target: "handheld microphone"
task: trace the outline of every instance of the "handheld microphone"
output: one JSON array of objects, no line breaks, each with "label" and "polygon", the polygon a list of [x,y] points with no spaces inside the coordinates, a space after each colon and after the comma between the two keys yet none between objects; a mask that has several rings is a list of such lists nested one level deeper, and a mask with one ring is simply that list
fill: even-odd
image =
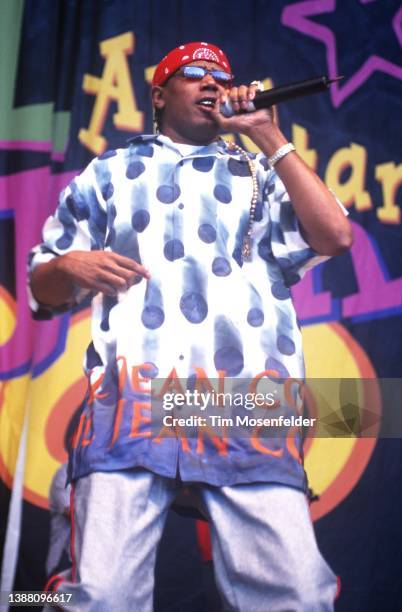
[{"label": "handheld microphone", "polygon": [[[327,90],[331,84],[343,78],[343,76],[339,76],[331,80],[326,76],[321,76],[273,88],[263,92],[257,91],[253,100],[248,103],[248,108],[239,112],[252,112],[264,108],[268,108],[275,104],[300,97],[322,92]],[[236,114],[229,100],[221,104],[220,111],[223,116],[229,118]]]}]

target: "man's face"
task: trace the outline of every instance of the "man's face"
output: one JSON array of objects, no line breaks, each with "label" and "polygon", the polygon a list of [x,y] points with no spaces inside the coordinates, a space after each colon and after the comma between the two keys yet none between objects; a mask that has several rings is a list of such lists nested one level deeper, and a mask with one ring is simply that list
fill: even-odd
[{"label": "man's face", "polygon": [[[213,109],[221,94],[230,88],[230,84],[223,84],[216,81],[210,74],[206,74],[202,79],[188,79],[181,75],[179,70],[161,87],[154,87],[152,93],[154,106],[162,111],[163,115],[162,124],[162,133],[168,136],[175,142],[193,144],[207,144],[215,139],[220,131],[212,114]],[[191,62],[188,66],[201,66],[209,70],[223,70],[220,66],[212,62],[204,61]]]}]

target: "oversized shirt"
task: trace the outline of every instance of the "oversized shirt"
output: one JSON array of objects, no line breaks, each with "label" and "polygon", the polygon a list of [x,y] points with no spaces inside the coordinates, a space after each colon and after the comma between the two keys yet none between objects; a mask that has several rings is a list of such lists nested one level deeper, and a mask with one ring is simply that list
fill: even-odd
[{"label": "oversized shirt", "polygon": [[[110,250],[143,264],[151,272],[151,280],[144,279],[112,298],[98,292],[92,299],[92,340],[84,360],[90,386],[70,458],[70,471],[73,479],[94,471],[109,471],[140,466],[164,476],[222,486],[255,481],[277,482],[304,489],[305,483],[298,437],[261,438],[258,431],[251,437],[212,435],[209,429],[187,436],[174,429],[162,436],[150,425],[149,381],[165,381],[165,389],[177,391],[185,380],[202,389],[225,389],[225,380],[260,380],[274,373],[282,384],[286,377],[304,377],[301,335],[289,288],[300,279],[305,270],[321,260],[303,238],[286,189],[263,155],[252,156],[257,170],[258,198],[252,229],[252,253],[249,262],[241,258],[242,241],[247,230],[253,188],[248,161],[221,141],[193,149],[187,154],[165,136],[142,136],[134,138],[126,148],[109,151],[94,160],[62,193],[57,211],[45,224],[42,244],[31,252],[30,267],[73,250]],[[31,306],[39,315],[42,307],[31,298]],[[77,288],[77,301],[86,293]]]}]

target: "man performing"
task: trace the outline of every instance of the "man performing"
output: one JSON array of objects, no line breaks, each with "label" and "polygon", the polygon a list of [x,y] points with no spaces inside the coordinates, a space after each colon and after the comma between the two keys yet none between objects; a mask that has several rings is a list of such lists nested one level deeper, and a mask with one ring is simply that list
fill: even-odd
[{"label": "man performing", "polygon": [[[241,113],[255,94],[256,85],[235,87],[228,59],[218,47],[200,41],[175,48],[157,66],[152,85],[152,100],[159,134],[134,137],[126,148],[108,151],[94,160],[63,192],[57,211],[44,225],[44,242],[31,253],[32,308],[42,317],[68,309],[86,295],[92,293],[92,341],[87,352],[85,366],[89,381],[89,391],[73,444],[69,467],[73,488],[72,571],[56,581],[58,593],[73,593],[74,605],[62,604],[63,609],[100,612],[152,611],[155,556],[168,509],[184,482],[198,490],[210,522],[216,579],[226,609],[244,612],[315,612],[332,610],[337,581],[317,549],[306,500],[306,481],[297,440],[292,445],[286,437],[256,440],[232,437],[220,444],[211,436],[156,435],[151,426],[150,380],[164,381],[164,390],[177,392],[185,381],[200,388],[220,382],[273,377],[303,379],[304,371],[300,332],[288,288],[309,268],[326,257],[341,253],[351,245],[351,227],[340,205],[315,173],[307,167],[275,123],[269,110]],[[255,156],[218,138],[222,132],[246,135],[263,153]],[[219,113],[219,106],[229,98],[236,114],[228,120]]]}]

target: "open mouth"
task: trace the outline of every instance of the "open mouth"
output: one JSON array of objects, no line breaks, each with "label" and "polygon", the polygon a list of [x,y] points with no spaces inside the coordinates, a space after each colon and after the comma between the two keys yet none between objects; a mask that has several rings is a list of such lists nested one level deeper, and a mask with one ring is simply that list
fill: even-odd
[{"label": "open mouth", "polygon": [[204,97],[197,102],[197,105],[203,107],[201,108],[211,109],[215,107],[216,99],[217,98],[209,97]]}]

